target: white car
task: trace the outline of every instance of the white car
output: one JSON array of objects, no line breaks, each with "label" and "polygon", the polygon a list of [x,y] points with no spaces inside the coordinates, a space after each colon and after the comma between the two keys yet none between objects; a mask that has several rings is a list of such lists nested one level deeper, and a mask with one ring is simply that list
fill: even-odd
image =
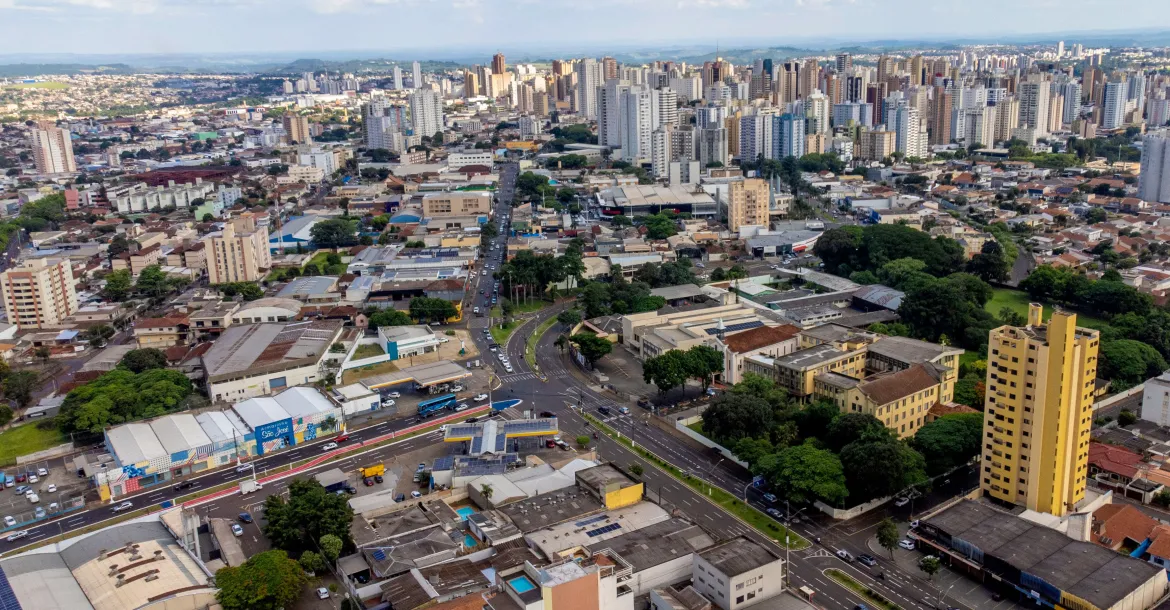
[{"label": "white car", "polygon": [[505,364],[504,368],[507,373],[513,373],[514,369],[509,364]]},{"label": "white car", "polygon": [[480,308],[477,306],[473,308],[473,313],[475,314],[479,314],[480,312]]},{"label": "white car", "polygon": [[484,393],[482,393],[473,397],[473,400],[477,402],[482,401],[488,399],[488,395]]},{"label": "white car", "polygon": [[248,465],[240,465],[236,470],[237,473],[249,472],[252,470],[252,466]]},{"label": "white car", "polygon": [[498,360],[502,362],[507,360],[507,356],[506,355],[502,353],[498,353],[497,356]]},{"label": "white car", "polygon": [[127,501],[113,507],[113,512],[121,512],[133,508],[132,502]]},{"label": "white car", "polygon": [[396,399],[401,397],[401,396],[400,392],[395,391],[390,393],[386,395],[390,398]]},{"label": "white car", "polygon": [[316,589],[316,594],[318,598],[324,600],[330,598],[330,593],[328,589],[324,587],[320,587]]},{"label": "white car", "polygon": [[455,412],[461,412],[469,409],[470,408],[468,404],[466,403],[461,403],[455,408]]},{"label": "white car", "polygon": [[414,498],[419,498],[423,495],[418,491],[416,490],[411,492],[411,497]]},{"label": "white car", "polygon": [[[12,533],[7,538],[7,542],[13,542],[29,535],[29,532],[26,530],[23,530]],[[15,525],[15,522],[12,524]]]},{"label": "white car", "polygon": [[894,504],[896,507],[900,507],[904,506],[910,502],[909,498],[905,497],[899,497]]},{"label": "white car", "polygon": [[393,406],[396,404],[396,400],[387,400],[382,403],[384,407],[388,407]]},{"label": "white car", "polygon": [[54,493],[58,490],[55,484],[50,484],[46,489],[47,494],[48,493]]},{"label": "white car", "polygon": [[37,483],[39,480],[38,476],[35,474],[29,474],[28,477],[28,483],[33,484],[33,483]]},{"label": "white car", "polygon": [[334,450],[338,448],[338,444],[335,442],[329,442],[322,446],[322,451],[330,451]]},{"label": "white car", "polygon": [[237,537],[243,536],[243,528],[238,524],[233,523],[231,526],[231,530],[233,534]]},{"label": "white car", "polygon": [[902,539],[898,544],[898,546],[904,549],[909,550],[914,550],[915,546],[915,541],[908,539]]},{"label": "white car", "polygon": [[5,516],[4,519],[5,526],[9,527],[13,527],[17,525],[17,521],[13,517],[9,516]]},{"label": "white car", "polygon": [[46,468],[42,467],[43,468],[39,468],[37,474],[42,477],[44,477],[48,476],[49,472]]}]

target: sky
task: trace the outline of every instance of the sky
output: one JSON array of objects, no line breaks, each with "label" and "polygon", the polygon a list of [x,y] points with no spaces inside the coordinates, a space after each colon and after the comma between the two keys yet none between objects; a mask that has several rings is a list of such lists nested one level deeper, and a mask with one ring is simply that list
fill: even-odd
[{"label": "sky", "polygon": [[612,45],[631,48],[718,42],[723,47],[795,45],[809,39],[874,40],[963,37],[991,38],[1006,35],[1159,28],[1170,28],[1167,0],[0,0],[0,55],[22,53],[123,54],[304,52],[310,58],[313,51],[386,51],[386,57],[427,59],[428,49],[437,55],[457,49],[533,51],[549,57],[552,49],[569,53],[580,48]]}]

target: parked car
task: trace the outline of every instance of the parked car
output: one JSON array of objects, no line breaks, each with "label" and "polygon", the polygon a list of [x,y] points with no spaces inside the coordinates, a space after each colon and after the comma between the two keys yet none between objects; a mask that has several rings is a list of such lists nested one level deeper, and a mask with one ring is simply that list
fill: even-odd
[{"label": "parked car", "polygon": [[34,511],[34,518],[41,519],[45,518],[47,513],[43,507],[37,506]]},{"label": "parked car", "polygon": [[564,450],[569,450],[570,446],[562,439],[558,436],[554,437],[554,441],[557,446]]},{"label": "parked car", "polygon": [[25,473],[21,473],[16,475],[16,482],[18,483],[22,483],[26,482],[27,478],[27,474]]},{"label": "parked car", "polygon": [[37,474],[42,477],[44,477],[48,476],[49,472],[47,468],[41,467],[40,469],[39,467]]},{"label": "parked car", "polygon": [[896,499],[894,504],[896,507],[900,507],[904,506],[910,502],[909,498],[905,497],[900,497]]},{"label": "parked car", "polygon": [[[28,536],[29,532],[26,530],[22,530],[13,533],[8,536],[7,539],[8,542],[13,542],[20,539]],[[13,521],[11,525],[15,526],[15,521]],[[11,518],[10,517],[6,517],[6,521]]]},{"label": "parked car", "polygon": [[28,477],[28,482],[31,483],[35,483],[39,482],[39,477],[35,474],[29,474]]},{"label": "parked car", "polygon": [[238,524],[234,523],[231,526],[231,530],[233,534],[237,537],[242,536],[244,532],[242,527]]},{"label": "parked car", "polygon": [[365,477],[363,480],[363,484],[368,487],[369,486],[373,486],[375,483],[372,477]]},{"label": "parked car", "polygon": [[48,493],[54,493],[58,490],[55,484],[51,484],[49,485],[48,485],[45,491]]},{"label": "parked car", "polygon": [[13,517],[9,516],[5,516],[4,519],[5,526],[9,527],[13,527],[17,525],[17,521]]},{"label": "parked car", "polygon": [[473,397],[473,401],[478,402],[483,401],[488,399],[488,395],[485,393],[480,393]]},{"label": "parked car", "polygon": [[556,447],[556,443],[555,440],[549,439],[545,442],[546,449],[547,448],[551,449]]},{"label": "parked car", "polygon": [[421,497],[422,495],[419,491],[415,490],[411,492],[411,497],[416,499]]},{"label": "parked car", "polygon": [[384,480],[382,475],[375,475],[374,479],[376,484],[381,484],[385,481]]},{"label": "parked car", "polygon": [[514,371],[513,367],[509,364],[505,364],[504,368],[507,373],[513,373]]},{"label": "parked car", "polygon": [[900,548],[908,550],[914,550],[916,545],[914,540],[907,539],[903,539],[897,544]]},{"label": "parked car", "polygon": [[253,517],[247,512],[243,512],[238,515],[238,520],[246,524],[253,523]]},{"label": "parked car", "polygon": [[319,587],[316,591],[317,597],[322,600],[329,599],[330,595],[329,589],[325,587]]},{"label": "parked car", "polygon": [[404,493],[400,493],[395,496],[394,501],[397,502],[401,502],[405,501],[406,497]]},{"label": "parked car", "polygon": [[336,449],[340,446],[335,442],[330,442],[323,445],[322,448],[323,451],[331,451]]},{"label": "parked car", "polygon": [[877,563],[875,559],[867,554],[862,554],[857,557],[857,561],[868,567],[873,567]]},{"label": "parked car", "polygon": [[389,399],[391,400],[387,400],[383,401],[383,407],[388,407],[395,406],[396,402],[395,400]]},{"label": "parked car", "polygon": [[125,501],[113,507],[113,512],[121,512],[133,508],[133,504],[129,501]]},{"label": "parked car", "polygon": [[396,391],[393,391],[386,395],[390,398],[397,399],[401,397],[401,393]]},{"label": "parked car", "polygon": [[22,495],[31,488],[27,485],[20,485],[15,489],[15,493],[18,495]]}]

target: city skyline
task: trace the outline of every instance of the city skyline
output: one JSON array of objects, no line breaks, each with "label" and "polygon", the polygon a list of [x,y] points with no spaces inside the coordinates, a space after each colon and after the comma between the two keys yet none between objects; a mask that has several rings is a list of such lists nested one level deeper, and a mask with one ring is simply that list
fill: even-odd
[{"label": "city skyline", "polygon": [[[915,0],[639,0],[632,2],[606,0],[590,3],[535,3],[530,0],[371,0],[294,0],[286,4],[267,0],[0,0],[0,34],[8,43],[2,53],[290,53],[315,48],[332,51],[481,49],[538,48],[553,47],[569,54],[577,47],[609,44],[630,48],[722,41],[725,46],[757,44],[777,46],[824,38],[839,40],[953,40],[958,37],[1045,36],[1091,31],[1102,33],[1121,30],[1170,28],[1170,17],[1157,0],[1067,0],[1055,5],[1049,0],[994,0],[979,4]],[[433,27],[393,29],[395,19]],[[523,36],[502,38],[500,32],[525,32]],[[346,32],[338,41],[329,40],[329,32]],[[566,23],[573,23],[571,39],[564,30]],[[214,26],[191,28],[202,21]]]}]

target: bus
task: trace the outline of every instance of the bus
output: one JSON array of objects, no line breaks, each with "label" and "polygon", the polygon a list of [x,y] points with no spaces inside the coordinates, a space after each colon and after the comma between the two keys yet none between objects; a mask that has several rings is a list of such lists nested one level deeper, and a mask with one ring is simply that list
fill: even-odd
[{"label": "bus", "polygon": [[429,417],[445,409],[453,408],[459,403],[454,393],[443,395],[423,401],[418,404],[418,415],[422,417]]}]

